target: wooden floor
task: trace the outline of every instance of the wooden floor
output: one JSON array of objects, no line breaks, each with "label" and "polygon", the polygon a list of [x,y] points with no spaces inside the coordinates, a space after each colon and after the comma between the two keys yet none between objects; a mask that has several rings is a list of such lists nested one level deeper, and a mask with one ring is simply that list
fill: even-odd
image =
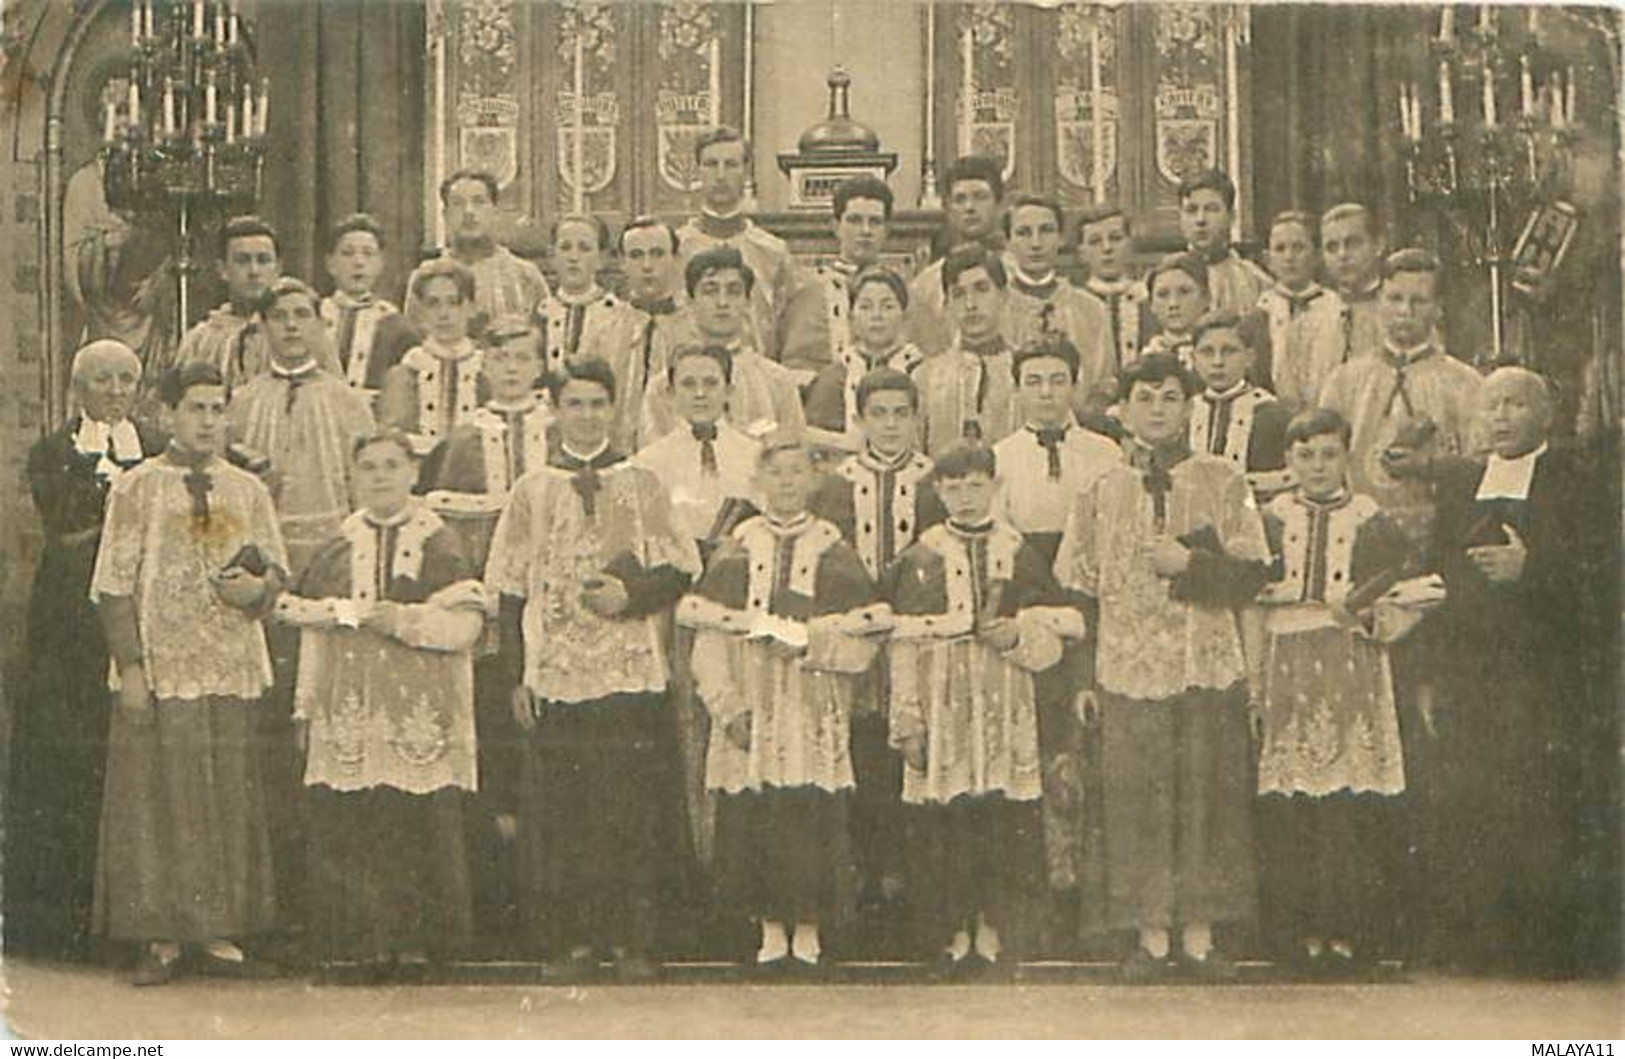
[{"label": "wooden floor", "polygon": [[972,985],[866,984],[758,985],[726,981],[703,969],[675,971],[673,983],[638,987],[547,987],[510,981],[529,973],[522,964],[485,971],[491,983],[384,988],[320,985],[299,978],[264,982],[181,979],[165,987],[137,990],[127,985],[123,971],[13,960],[3,967],[11,1033],[31,1038],[354,1038],[709,1037],[718,1035],[773,1038],[968,1037],[1396,1037],[1617,1038],[1625,1035],[1625,991],[1618,982],[1544,983],[1392,975],[1389,981],[1339,985],[1270,983],[1263,968],[1243,968],[1243,983],[1223,986],[1126,986],[1110,984],[1104,966],[1040,967],[1032,983]]}]

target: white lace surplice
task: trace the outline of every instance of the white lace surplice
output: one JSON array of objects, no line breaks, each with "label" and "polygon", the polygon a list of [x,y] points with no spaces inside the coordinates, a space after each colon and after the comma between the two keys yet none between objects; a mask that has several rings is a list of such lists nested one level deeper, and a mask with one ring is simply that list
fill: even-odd
[{"label": "white lace surplice", "polygon": [[185,481],[190,470],[162,458],[147,461],[120,478],[110,493],[104,531],[92,580],[92,597],[125,596],[134,600],[149,689],[160,699],[194,700],[210,696],[257,698],[273,681],[261,621],[218,601],[209,581],[246,545],[253,544],[273,563],[286,569],[287,559],[270,495],[256,478],[215,458],[205,466],[210,479],[208,523],[193,519],[193,501]]},{"label": "white lace surplice", "polygon": [[[1170,598],[1171,581],[1156,575],[1148,551],[1156,532],[1153,502],[1140,471],[1125,465],[1109,470],[1077,499],[1057,558],[1055,572],[1062,585],[1093,596],[1100,602],[1096,684],[1105,691],[1137,700],[1165,700],[1191,689],[1226,689],[1243,678],[1245,671],[1236,617],[1229,610],[1193,606]],[[1228,557],[1267,563],[1269,554],[1260,517],[1244,475],[1220,458],[1196,454],[1172,467],[1165,533],[1178,537],[1204,526],[1213,527]]]}]

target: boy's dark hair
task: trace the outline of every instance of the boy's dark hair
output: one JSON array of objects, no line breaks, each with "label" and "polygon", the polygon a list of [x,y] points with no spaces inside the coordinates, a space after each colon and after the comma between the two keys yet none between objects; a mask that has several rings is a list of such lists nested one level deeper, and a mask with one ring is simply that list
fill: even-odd
[{"label": "boy's dark hair", "polygon": [[881,267],[871,267],[863,270],[852,280],[848,290],[848,303],[849,307],[855,304],[863,288],[875,284],[883,285],[896,296],[901,306],[905,309],[909,306],[909,293],[906,281],[896,273],[889,269]]},{"label": "boy's dark hair", "polygon": [[1189,275],[1204,290],[1209,290],[1208,267],[1201,257],[1187,252],[1182,252],[1164,256],[1146,273],[1145,286],[1148,295],[1153,291],[1158,277],[1165,272],[1179,271]]},{"label": "boy's dark hair", "polygon": [[[540,337],[540,330],[530,317],[516,313],[501,315],[489,322],[479,337],[478,344],[483,349],[494,349],[514,339],[527,335]],[[537,353],[541,352],[538,344]]]},{"label": "boy's dark hair", "polygon": [[913,379],[906,373],[891,367],[882,366],[869,371],[860,378],[856,388],[855,403],[859,415],[864,415],[869,401],[876,393],[887,392],[905,393],[913,410],[918,411],[920,402],[919,390]]},{"label": "boy's dark hair", "polygon": [[1193,344],[1199,343],[1206,333],[1217,330],[1234,330],[1242,341],[1249,349],[1253,349],[1253,343],[1241,317],[1231,312],[1215,311],[1203,315],[1192,329],[1191,340]]},{"label": "boy's dark hair", "polygon": [[545,384],[554,406],[558,406],[563,390],[572,380],[594,383],[604,388],[612,402],[616,399],[617,385],[613,369],[600,357],[586,357],[578,360],[566,361],[562,367],[552,372],[547,376]]},{"label": "boy's dark hair", "polygon": [[997,473],[997,461],[994,451],[988,446],[977,444],[957,444],[935,459],[932,474],[934,480],[958,480],[978,473],[992,479]]},{"label": "boy's dark hair", "polygon": [[415,463],[419,460],[410,438],[404,431],[393,427],[381,427],[361,433],[352,438],[349,453],[351,461],[355,460],[363,450],[375,444],[388,443],[396,445],[407,455],[409,462]]},{"label": "boy's dark hair", "polygon": [[1437,281],[1441,271],[1441,264],[1438,258],[1429,251],[1413,247],[1398,250],[1384,258],[1381,277],[1385,281],[1401,274],[1412,273],[1423,273],[1433,275]]},{"label": "boy's dark hair", "polygon": [[1209,190],[1217,192],[1222,198],[1227,211],[1233,211],[1235,207],[1236,187],[1228,174],[1216,168],[1208,168],[1187,174],[1178,185],[1177,201],[1182,204],[1191,195],[1200,190]]},{"label": "boy's dark hair", "polygon": [[849,203],[855,199],[867,199],[880,201],[883,206],[884,217],[889,220],[892,215],[894,207],[894,194],[885,182],[874,176],[865,174],[850,178],[840,183],[834,191],[832,215],[838,221],[843,217]]},{"label": "boy's dark hair", "polygon": [[594,230],[599,251],[606,254],[609,250],[612,240],[611,232],[607,223],[598,216],[582,213],[571,213],[559,217],[550,225],[549,246],[555,245],[562,226],[569,223],[580,223],[588,225]]},{"label": "boy's dark hair", "polygon": [[1004,196],[1004,186],[1002,168],[999,162],[989,156],[967,155],[956,159],[946,168],[941,181],[940,192],[945,199],[951,197],[954,186],[958,183],[978,181],[987,183],[995,198],[1001,200]]},{"label": "boy's dark hair", "polygon": [[1015,211],[1025,207],[1037,207],[1049,210],[1055,219],[1058,232],[1065,238],[1066,231],[1064,210],[1059,201],[1047,196],[1023,193],[1014,198],[1007,206],[1002,215],[1001,221],[1005,237],[1010,238]]},{"label": "boy's dark hair", "polygon": [[733,354],[726,347],[714,344],[685,343],[676,347],[671,354],[667,370],[668,382],[675,386],[678,365],[684,360],[697,358],[712,360],[720,366],[725,382],[731,386],[733,379]]},{"label": "boy's dark hair", "polygon": [[1076,383],[1080,373],[1080,355],[1073,343],[1062,334],[1045,332],[1016,350],[1012,358],[1012,376],[1019,386],[1023,365],[1030,360],[1050,358],[1059,359],[1065,363],[1072,381]]},{"label": "boy's dark hair", "polygon": [[1307,441],[1320,436],[1337,436],[1346,450],[1351,446],[1352,427],[1339,412],[1328,408],[1317,408],[1300,412],[1290,420],[1285,432],[1285,442],[1288,448],[1298,443]]},{"label": "boy's dark hair", "polygon": [[1201,390],[1202,384],[1192,372],[1185,368],[1175,354],[1156,352],[1143,355],[1122,371],[1117,395],[1120,401],[1127,401],[1135,385],[1145,383],[1159,388],[1167,379],[1177,379],[1187,400]]},{"label": "boy's dark hair", "polygon": [[776,428],[760,439],[760,446],[756,460],[757,467],[764,467],[772,458],[787,452],[801,452],[810,459],[812,454],[811,446],[806,436],[800,432],[789,428]]},{"label": "boy's dark hair", "polygon": [[1120,204],[1113,202],[1086,205],[1080,212],[1077,221],[1077,230],[1080,236],[1083,230],[1090,226],[1115,218],[1123,218],[1125,230],[1132,232],[1132,220]]},{"label": "boy's dark hair", "polygon": [[735,271],[741,275],[747,297],[753,293],[756,278],[753,270],[744,260],[740,251],[733,247],[724,246],[710,249],[694,255],[685,265],[684,276],[687,293],[692,299],[700,282],[708,276],[718,272]]},{"label": "boy's dark hair", "polygon": [[176,408],[190,389],[200,386],[215,386],[226,387],[228,400],[230,393],[221,370],[211,361],[193,361],[168,369],[159,380],[158,395],[163,405],[172,409]]},{"label": "boy's dark hair", "polygon": [[1278,213],[1270,220],[1264,234],[1267,244],[1277,227],[1288,224],[1295,224],[1303,227],[1312,244],[1319,246],[1319,231],[1317,219],[1306,211],[1290,209]]},{"label": "boy's dark hair", "polygon": [[276,231],[268,222],[256,215],[241,215],[229,219],[222,228],[219,243],[220,254],[222,261],[227,257],[230,243],[235,239],[262,236],[269,237],[280,255],[280,245]]},{"label": "boy's dark hair", "polygon": [[963,273],[979,268],[985,270],[998,288],[1003,289],[1007,286],[1007,275],[1000,255],[978,246],[967,246],[954,250],[944,259],[942,271],[942,285],[945,297],[950,297],[958,280]]},{"label": "boy's dark hair", "polygon": [[317,292],[302,280],[293,276],[284,275],[279,277],[270,284],[255,303],[255,311],[262,317],[283,298],[290,295],[302,295],[308,300],[313,310],[320,312],[321,298]]},{"label": "boy's dark hair", "polygon": [[364,232],[373,236],[381,250],[386,246],[386,233],[382,223],[369,213],[359,212],[347,216],[334,225],[329,233],[326,245],[326,251],[331,254],[344,236],[353,232]]},{"label": "boy's dark hair", "polygon": [[438,190],[440,200],[443,206],[447,203],[450,191],[458,183],[469,180],[477,181],[484,186],[493,205],[499,202],[499,185],[494,175],[487,171],[470,168],[463,168],[455,171],[442,181]]},{"label": "boy's dark hair", "polygon": [[675,254],[679,251],[680,241],[676,229],[669,224],[654,216],[644,215],[632,219],[623,227],[617,238],[617,248],[624,256],[625,250],[625,237],[633,231],[655,228],[664,229],[669,239],[671,252]]},{"label": "boy's dark hair", "polygon": [[428,284],[435,279],[452,279],[462,302],[472,302],[475,296],[475,278],[473,272],[465,265],[449,257],[440,257],[425,263],[412,274],[409,284],[409,295],[415,298],[421,298]]},{"label": "boy's dark hair", "polygon": [[704,151],[713,145],[739,142],[744,148],[744,160],[747,165],[751,162],[752,156],[751,144],[738,129],[723,124],[708,129],[697,136],[694,142],[693,157],[696,164],[700,163]]}]

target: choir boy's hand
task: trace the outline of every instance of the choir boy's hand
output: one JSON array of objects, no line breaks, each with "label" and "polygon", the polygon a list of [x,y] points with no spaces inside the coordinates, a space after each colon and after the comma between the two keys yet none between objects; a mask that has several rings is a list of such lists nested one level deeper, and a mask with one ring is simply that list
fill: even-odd
[{"label": "choir boy's hand", "polygon": [[120,668],[119,706],[131,722],[141,725],[151,724],[156,718],[145,675],[144,667],[138,663]]},{"label": "choir boy's hand", "polygon": [[587,582],[584,586],[582,597],[583,605],[600,617],[611,618],[623,613],[630,602],[627,590],[623,582],[616,578],[608,575],[599,575]]},{"label": "choir boy's hand", "polygon": [[1159,535],[1151,542],[1149,557],[1155,572],[1161,577],[1170,579],[1181,575],[1188,569],[1190,561],[1190,551],[1171,536]]},{"label": "choir boy's hand", "polygon": [[979,634],[982,640],[994,649],[1002,652],[1012,650],[1019,642],[1019,630],[1014,621],[1007,619],[997,619],[986,623],[981,627]]},{"label": "choir boy's hand", "polygon": [[521,729],[529,731],[534,728],[539,715],[539,703],[526,685],[520,684],[511,693],[511,705],[515,721]]},{"label": "choir boy's hand", "polygon": [[740,750],[748,751],[751,745],[752,737],[752,714],[744,713],[735,717],[727,723],[725,732],[729,740]]},{"label": "choir boy's hand", "polygon": [[374,603],[361,618],[360,626],[387,636],[396,636],[400,611],[400,605],[392,602],[381,600]]},{"label": "choir boy's hand", "polygon": [[1080,722],[1087,727],[1098,723],[1101,715],[1100,704],[1093,690],[1086,689],[1077,693],[1074,702],[1075,708]]},{"label": "choir boy's hand", "polygon": [[1505,527],[1510,542],[1505,545],[1478,546],[1468,549],[1468,556],[1485,578],[1496,584],[1511,584],[1521,579],[1527,558],[1527,547],[1515,528],[1509,525]]},{"label": "choir boy's hand", "polygon": [[928,754],[926,742],[922,736],[912,736],[905,739],[901,742],[900,749],[905,762],[910,769],[917,772],[925,772],[928,762]]}]

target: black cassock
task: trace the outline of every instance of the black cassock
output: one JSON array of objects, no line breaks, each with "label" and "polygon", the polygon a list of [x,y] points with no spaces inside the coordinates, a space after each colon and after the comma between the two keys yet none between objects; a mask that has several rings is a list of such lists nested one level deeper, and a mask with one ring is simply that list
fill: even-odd
[{"label": "black cassock", "polygon": [[[1426,845],[1424,888],[1443,957],[1476,965],[1511,965],[1523,970],[1564,971],[1599,958],[1618,960],[1617,768],[1619,748],[1614,696],[1618,623],[1616,552],[1619,516],[1616,495],[1586,457],[1554,447],[1537,458],[1526,499],[1476,498],[1485,470],[1477,465],[1457,466],[1439,482],[1434,558],[1450,594],[1431,629],[1440,665],[1437,736],[1417,765]],[[1470,546],[1507,543],[1512,526],[1529,549],[1522,576],[1513,584],[1492,584],[1466,556]]]},{"label": "black cassock", "polygon": [[[10,771],[5,804],[4,929],[7,952],[70,953],[88,933],[109,723],[108,658],[101,625],[88,593],[109,485],[98,473],[99,455],[77,451],[75,437],[78,419],[36,442],[28,454],[27,473],[45,537],[30,596],[24,670],[12,702]],[[137,429],[143,455],[163,451],[158,435]],[[113,460],[126,470],[140,460]]]}]

